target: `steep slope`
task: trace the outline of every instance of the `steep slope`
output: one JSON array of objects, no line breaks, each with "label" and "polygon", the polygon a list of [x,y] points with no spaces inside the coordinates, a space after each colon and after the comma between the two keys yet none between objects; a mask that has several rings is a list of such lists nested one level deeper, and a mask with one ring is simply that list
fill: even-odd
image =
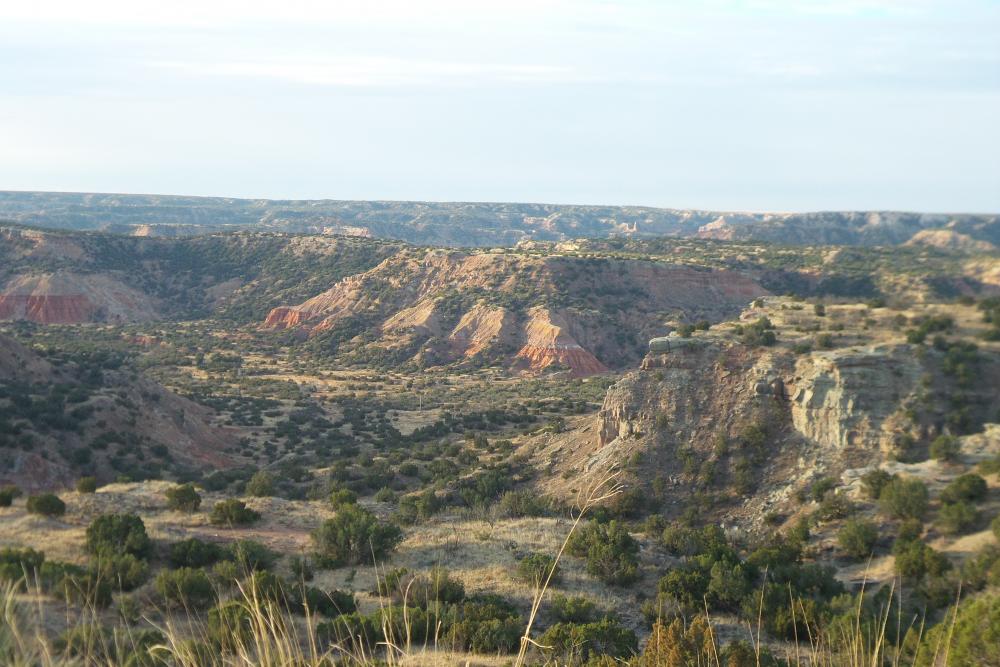
[{"label": "steep slope", "polygon": [[22,319],[44,324],[69,324],[87,322],[109,322],[148,321],[158,319],[160,310],[157,299],[130,287],[110,276],[99,274],[86,275],[67,271],[16,276],[0,288],[0,320]]},{"label": "steep slope", "polygon": [[[744,312],[741,322],[727,323],[685,339],[676,335],[654,340],[639,371],[629,372],[610,388],[598,415],[563,434],[530,440],[524,451],[544,472],[542,487],[550,493],[570,496],[589,481],[617,467],[650,496],[658,489],[665,514],[677,516],[699,497],[698,514],[757,530],[768,512],[796,512],[795,495],[817,479],[870,468],[891,461],[921,461],[927,458],[928,443],[942,433],[975,433],[996,416],[1000,401],[993,388],[1000,382],[1000,346],[989,344],[968,348],[968,337],[979,332],[978,323],[954,329],[932,347],[907,344],[902,330],[892,328],[896,313],[850,305],[839,306],[820,318],[791,299],[768,297]],[[742,333],[761,317],[768,317],[779,342],[772,346],[749,345]],[[813,336],[806,333],[817,320],[835,331],[829,349],[807,350]],[[959,321],[976,322],[974,310],[952,309]],[[914,321],[937,314],[932,308],[906,314]]]},{"label": "steep slope", "polygon": [[171,393],[158,384],[123,367],[120,361],[109,355],[80,356],[72,360],[60,357],[46,359],[6,335],[0,337],[0,483],[13,483],[26,490],[66,487],[86,473],[108,482],[121,474],[142,478],[160,475],[190,475],[233,465],[237,459],[231,452],[240,435],[234,430],[213,426],[211,410]]},{"label": "steep slope", "polygon": [[997,246],[987,240],[978,240],[968,235],[949,229],[935,229],[931,230],[923,230],[914,234],[904,245],[912,245],[921,244],[944,249],[970,252],[991,253],[997,252]]},{"label": "steep slope", "polygon": [[859,211],[855,212],[827,212],[792,214],[763,214],[751,216],[739,214],[721,214],[713,221],[700,227],[697,232],[698,237],[733,241],[737,240],[794,245],[853,245],[868,246],[905,244],[923,231],[949,229],[962,233],[971,239],[977,239],[993,243],[1000,234],[1000,218],[996,215],[958,215],[879,211],[871,212]]},{"label": "steep slope", "polygon": [[451,246],[511,246],[526,240],[560,241],[565,239],[628,236],[696,236],[733,240],[752,240],[788,244],[894,245],[904,243],[920,231],[949,228],[975,239],[1000,245],[1000,222],[996,215],[956,215],[883,212],[755,213],[670,209],[627,206],[588,206],[512,203],[425,202],[306,200],[301,201],[146,195],[23,192],[0,192],[0,219],[50,228],[114,231],[118,233],[173,236],[239,229],[267,230],[317,234],[336,234],[398,239],[417,244]]},{"label": "steep slope", "polygon": [[339,278],[370,268],[397,250],[398,244],[342,237],[300,237],[288,235],[236,233],[175,239],[127,237],[108,234],[49,231],[0,226],[0,319],[26,319],[40,323],[129,322],[163,319],[194,319],[213,315],[239,321],[257,320],[282,301],[304,298]]},{"label": "steep slope", "polygon": [[368,272],[345,278],[326,291],[297,305],[274,308],[262,325],[273,330],[294,329],[333,346],[353,346],[355,355],[403,361],[413,359],[430,366],[471,359],[498,361],[519,370],[565,369],[576,375],[587,375],[635,362],[642,355],[640,339],[662,328],[668,319],[718,319],[733,315],[746,300],[767,293],[758,283],[739,273],[652,261],[543,256],[512,252],[470,252],[412,249],[388,259]]}]

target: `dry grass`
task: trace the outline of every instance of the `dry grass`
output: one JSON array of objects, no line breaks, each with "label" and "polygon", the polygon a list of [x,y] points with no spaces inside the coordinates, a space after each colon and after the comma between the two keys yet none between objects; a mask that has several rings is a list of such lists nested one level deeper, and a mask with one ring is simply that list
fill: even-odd
[{"label": "dry grass", "polygon": [[[143,626],[158,629],[163,637],[148,652],[170,667],[330,667],[335,664],[353,667],[475,665],[485,667],[511,664],[511,657],[474,655],[438,649],[435,642],[427,645],[412,644],[408,636],[394,636],[388,623],[383,625],[387,639],[371,650],[349,639],[341,643],[326,644],[317,638],[315,618],[307,614],[303,620],[241,588],[236,600],[247,613],[247,624],[241,633],[234,626],[226,631],[227,650],[221,651],[211,643],[212,631],[201,616],[190,615],[171,616],[160,622],[146,621]],[[0,586],[0,663],[14,667],[117,667],[141,638],[139,626],[119,626],[112,635],[94,635],[72,655],[57,654],[52,647],[46,607],[29,602],[10,582]],[[916,663],[916,657],[904,661],[887,639],[888,631],[910,627],[886,608],[876,621],[875,632],[867,632],[862,625],[860,606],[854,622],[832,636],[815,637],[803,623],[798,644],[791,646],[782,662],[790,667],[908,667]],[[531,628],[538,606],[534,607],[524,633],[521,650],[514,665],[541,664],[557,667],[567,663],[547,655],[531,637]],[[718,619],[709,618],[710,647],[703,647],[697,665],[723,667]],[[77,611],[71,629],[95,629],[107,620],[94,610],[86,608]],[[924,649],[935,652],[935,666],[948,667],[950,634],[945,632],[941,643]],[[744,639],[749,639],[759,661],[764,652],[759,619],[756,627],[745,627]],[[547,589],[543,584],[537,592],[536,602],[543,598]],[[954,622],[954,615],[949,612],[945,622]],[[655,667],[661,663],[642,663],[643,667]],[[144,662],[127,662],[130,666],[148,664]],[[922,625],[911,625],[922,635]],[[798,601],[789,602],[796,609]]]}]

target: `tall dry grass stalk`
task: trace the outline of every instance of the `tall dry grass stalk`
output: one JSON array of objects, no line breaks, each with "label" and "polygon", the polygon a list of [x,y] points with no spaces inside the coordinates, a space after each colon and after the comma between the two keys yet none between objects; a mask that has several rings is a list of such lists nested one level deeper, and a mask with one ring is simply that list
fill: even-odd
[{"label": "tall dry grass stalk", "polygon": [[596,505],[619,494],[624,490],[624,486],[618,481],[621,471],[610,472],[587,488],[581,490],[576,505],[578,509],[571,526],[543,582],[536,587],[526,627],[521,639],[519,652],[514,667],[523,667],[530,646],[540,646],[531,639],[531,632],[543,600],[562,557],[573,535],[586,513]]}]

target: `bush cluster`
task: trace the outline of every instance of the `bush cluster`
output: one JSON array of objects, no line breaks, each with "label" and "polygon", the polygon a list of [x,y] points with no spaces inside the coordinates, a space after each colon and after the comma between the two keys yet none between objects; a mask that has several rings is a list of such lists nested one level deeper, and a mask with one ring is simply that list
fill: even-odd
[{"label": "bush cluster", "polygon": [[624,525],[616,521],[605,523],[591,521],[574,533],[567,546],[567,551],[572,555],[585,558],[587,572],[608,584],[625,585],[634,581],[638,575],[638,560],[639,544],[629,533]]},{"label": "bush cluster", "polygon": [[334,518],[326,520],[311,535],[318,561],[330,566],[353,565],[365,563],[374,558],[376,562],[394,550],[402,538],[402,532],[397,526],[380,522],[372,513],[356,505],[348,505],[341,508]]},{"label": "bush cluster", "polygon": [[245,502],[237,499],[226,499],[215,504],[209,520],[215,525],[228,526],[245,525],[257,522],[261,517],[260,513],[246,506]]},{"label": "bush cluster", "polygon": [[51,493],[42,493],[44,494],[33,495],[28,497],[26,503],[26,508],[29,513],[50,517],[56,517],[64,515],[66,510],[66,505],[59,497]]}]

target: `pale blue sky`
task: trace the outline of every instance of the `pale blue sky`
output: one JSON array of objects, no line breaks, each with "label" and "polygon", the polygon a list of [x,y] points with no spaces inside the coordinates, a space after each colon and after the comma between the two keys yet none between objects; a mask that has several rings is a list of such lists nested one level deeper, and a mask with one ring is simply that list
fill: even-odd
[{"label": "pale blue sky", "polygon": [[293,198],[470,200],[629,204],[718,209],[795,210],[881,208],[945,211],[1000,211],[1000,2],[993,0],[734,0],[670,1],[524,0],[260,1],[13,0],[0,3],[0,188],[163,193]]}]

